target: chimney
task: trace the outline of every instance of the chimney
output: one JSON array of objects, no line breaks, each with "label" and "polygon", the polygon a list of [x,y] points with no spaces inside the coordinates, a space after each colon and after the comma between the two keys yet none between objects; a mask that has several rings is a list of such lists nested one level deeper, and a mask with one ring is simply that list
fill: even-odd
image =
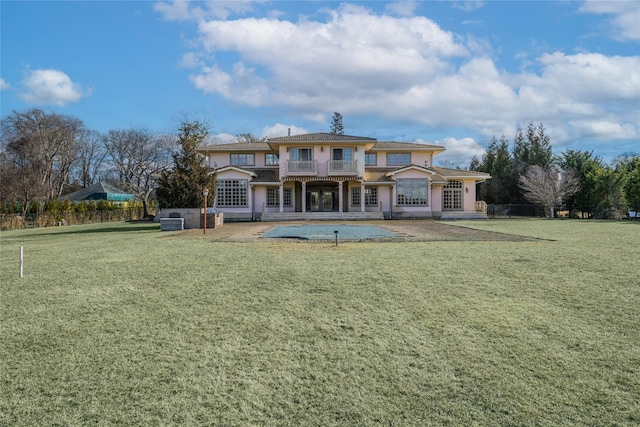
[{"label": "chimney", "polygon": [[291,136],[291,128],[288,128],[288,136]]}]

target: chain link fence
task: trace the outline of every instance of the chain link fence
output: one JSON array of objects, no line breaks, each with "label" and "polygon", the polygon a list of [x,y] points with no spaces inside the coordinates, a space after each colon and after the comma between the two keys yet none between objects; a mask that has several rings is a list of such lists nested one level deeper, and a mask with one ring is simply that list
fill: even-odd
[{"label": "chain link fence", "polygon": [[545,208],[540,205],[514,204],[497,205],[489,204],[487,206],[487,216],[492,219],[499,218],[526,217],[545,217],[546,215]]}]

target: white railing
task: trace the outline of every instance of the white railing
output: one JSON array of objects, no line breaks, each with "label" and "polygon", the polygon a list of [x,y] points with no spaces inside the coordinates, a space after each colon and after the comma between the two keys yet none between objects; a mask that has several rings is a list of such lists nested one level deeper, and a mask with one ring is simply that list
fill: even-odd
[{"label": "white railing", "polygon": [[476,201],[475,204],[475,211],[485,213],[486,215],[487,211],[487,205],[485,201]]},{"label": "white railing", "polygon": [[288,173],[292,174],[317,175],[317,161],[288,161]]},{"label": "white railing", "polygon": [[328,170],[329,174],[353,174],[357,173],[357,160],[350,161],[336,160],[328,160]]}]

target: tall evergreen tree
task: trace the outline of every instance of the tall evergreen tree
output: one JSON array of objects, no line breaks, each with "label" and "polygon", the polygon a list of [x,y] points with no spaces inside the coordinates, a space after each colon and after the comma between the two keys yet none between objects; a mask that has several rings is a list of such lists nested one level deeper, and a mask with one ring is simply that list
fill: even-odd
[{"label": "tall evergreen tree", "polygon": [[503,135],[498,143],[492,168],[491,175],[494,179],[488,181],[492,183],[492,187],[493,196],[497,204],[505,204],[510,203],[514,190],[517,186],[517,183],[511,181],[512,159],[509,150],[509,143],[506,137]]},{"label": "tall evergreen tree", "polygon": [[[206,126],[198,121],[185,121],[181,123],[178,141],[181,150],[173,155],[174,166],[172,170],[163,170],[158,184],[157,195],[159,205],[164,208],[168,207],[175,208],[194,208],[202,206],[203,202],[202,192],[205,187],[209,189],[211,193],[215,195],[214,186],[214,180],[210,173],[209,167],[203,163],[201,155],[196,151],[197,147],[203,143],[208,133]],[[208,197],[208,205],[213,206],[214,197]]]},{"label": "tall evergreen tree", "polygon": [[562,154],[558,162],[561,168],[565,170],[571,170],[579,181],[580,185],[580,189],[574,194],[564,200],[564,202],[570,210],[577,210],[584,213],[594,212],[600,202],[597,190],[597,180],[603,171],[605,166],[603,161],[598,157],[593,155],[594,152],[569,150]]},{"label": "tall evergreen tree", "polygon": [[626,172],[627,178],[625,182],[624,189],[626,200],[630,210],[635,211],[637,216],[640,211],[640,155],[634,154],[625,154],[616,160],[616,168],[620,169]]},{"label": "tall evergreen tree", "polygon": [[536,129],[531,121],[530,122],[528,126],[527,135],[527,140],[529,147],[529,155],[528,164],[540,166],[544,168],[549,168],[552,164],[552,150],[550,142],[550,137],[546,134],[542,122]]},{"label": "tall evergreen tree", "polygon": [[342,121],[342,117],[341,113],[338,112],[334,112],[330,131],[334,134],[343,135],[344,133],[344,129]]}]

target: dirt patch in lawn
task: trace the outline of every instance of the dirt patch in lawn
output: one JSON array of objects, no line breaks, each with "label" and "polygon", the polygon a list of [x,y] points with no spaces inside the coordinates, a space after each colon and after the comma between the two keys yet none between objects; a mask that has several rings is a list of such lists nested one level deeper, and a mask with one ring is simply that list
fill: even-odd
[{"label": "dirt patch in lawn", "polygon": [[[536,239],[520,236],[479,230],[434,220],[392,220],[390,221],[350,221],[346,222],[334,221],[249,222],[226,223],[221,227],[210,229],[204,235],[202,229],[194,229],[177,232],[180,237],[197,237],[226,242],[244,242],[267,241],[273,240],[263,236],[269,231],[277,227],[315,224],[330,225],[334,224],[356,226],[377,226],[384,230],[394,233],[394,237],[385,237],[365,240],[384,241],[530,241]],[[323,242],[321,240],[278,239],[285,240],[308,242]]]}]

